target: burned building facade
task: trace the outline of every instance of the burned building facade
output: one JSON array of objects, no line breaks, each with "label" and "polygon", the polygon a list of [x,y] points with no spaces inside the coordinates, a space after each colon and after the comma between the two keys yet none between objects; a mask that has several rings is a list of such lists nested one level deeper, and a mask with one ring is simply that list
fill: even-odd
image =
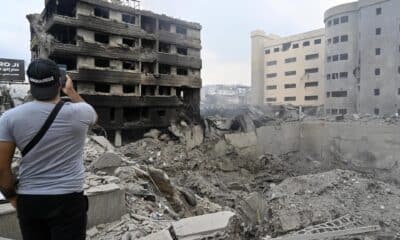
[{"label": "burned building facade", "polygon": [[128,135],[136,130],[157,127],[167,127],[172,120],[176,119],[181,110],[195,116],[199,116],[202,60],[200,56],[201,48],[201,24],[188,22],[125,5],[120,1],[90,0],[46,0],[44,12],[27,16],[31,26],[31,43],[32,59],[40,57],[49,58],[66,67],[75,84],[77,90],[85,100],[94,106],[99,116],[99,124],[119,143],[124,133]]}]

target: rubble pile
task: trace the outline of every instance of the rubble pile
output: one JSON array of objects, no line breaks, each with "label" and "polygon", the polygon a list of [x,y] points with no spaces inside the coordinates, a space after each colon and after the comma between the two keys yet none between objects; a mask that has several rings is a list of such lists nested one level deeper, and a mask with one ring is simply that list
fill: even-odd
[{"label": "rubble pile", "polygon": [[336,170],[314,175],[308,175],[285,179],[281,184],[272,186],[271,190],[268,194],[268,207],[270,232],[274,235],[286,233],[322,223],[350,214],[359,218],[367,225],[380,225],[384,233],[394,235],[399,232],[400,226],[400,190],[398,187],[371,179],[364,178],[359,174],[354,172],[342,170]]}]

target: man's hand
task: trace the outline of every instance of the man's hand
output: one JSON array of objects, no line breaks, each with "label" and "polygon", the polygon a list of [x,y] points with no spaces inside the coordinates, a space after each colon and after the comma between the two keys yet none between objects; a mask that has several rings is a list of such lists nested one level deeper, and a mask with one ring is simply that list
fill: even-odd
[{"label": "man's hand", "polygon": [[62,90],[71,100],[74,103],[80,102],[84,102],[84,101],[81,97],[75,90],[73,84],[73,82],[69,75],[66,75],[66,79],[67,79],[65,86]]}]

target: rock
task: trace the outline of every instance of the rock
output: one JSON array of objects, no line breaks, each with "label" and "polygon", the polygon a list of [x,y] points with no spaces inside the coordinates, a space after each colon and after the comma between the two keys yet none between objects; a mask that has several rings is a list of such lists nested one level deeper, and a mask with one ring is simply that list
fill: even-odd
[{"label": "rock", "polygon": [[170,232],[167,230],[162,230],[162,231],[155,233],[143,238],[139,238],[142,240],[173,240],[173,238],[171,236]]},{"label": "rock", "polygon": [[249,194],[244,200],[245,204],[243,204],[242,208],[245,216],[254,224],[262,224],[266,217],[268,208],[267,203],[264,197],[260,194],[256,192]]},{"label": "rock", "polygon": [[212,239],[210,237],[214,236],[218,234],[222,237],[229,227],[231,220],[236,214],[232,212],[226,211],[225,212],[221,212],[199,216],[183,219],[177,222],[172,223],[172,228],[178,240]]},{"label": "rock", "polygon": [[156,129],[151,129],[150,131],[144,134],[144,138],[147,138],[158,139],[161,133],[162,132]]},{"label": "rock", "polygon": [[232,172],[236,170],[235,166],[234,165],[230,159],[225,158],[225,159],[222,160],[219,164],[219,169],[225,172]]},{"label": "rock", "polygon": [[302,225],[301,220],[299,215],[295,214],[283,214],[279,216],[280,224],[281,227],[283,232],[287,232],[295,230],[298,230]]},{"label": "rock", "polygon": [[183,196],[186,201],[190,206],[195,207],[197,204],[197,202],[195,194],[190,191],[192,190],[186,189],[179,189],[180,192]]},{"label": "rock", "polygon": [[106,152],[97,159],[98,160],[93,161],[91,165],[90,166],[91,169],[96,170],[102,170],[108,172],[112,174],[117,168],[121,166],[122,162],[122,159],[116,154],[112,152]]},{"label": "rock", "polygon": [[89,229],[86,233],[88,237],[92,238],[93,237],[99,233],[98,229],[96,227],[92,227],[94,228]]},{"label": "rock", "polygon": [[114,147],[105,137],[101,136],[90,136],[90,139],[94,141],[94,142],[98,144],[106,150],[109,151],[114,151]]},{"label": "rock", "polygon": [[256,130],[256,128],[252,119],[247,115],[241,114],[235,118],[235,120],[239,126],[241,131],[244,132],[252,132]]}]

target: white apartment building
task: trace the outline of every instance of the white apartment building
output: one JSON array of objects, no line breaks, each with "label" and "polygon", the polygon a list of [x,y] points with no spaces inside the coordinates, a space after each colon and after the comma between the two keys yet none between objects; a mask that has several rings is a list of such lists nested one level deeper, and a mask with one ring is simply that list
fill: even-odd
[{"label": "white apartment building", "polygon": [[[300,106],[315,106],[324,105],[327,114],[371,113],[378,115],[392,115],[400,110],[400,0],[360,0],[356,2],[340,5],[327,10],[324,17],[325,28],[307,33],[281,38],[274,35],[267,35],[262,31],[252,32],[252,104],[283,104],[290,103]],[[314,68],[311,72],[318,68],[318,72],[304,75],[298,73]],[[290,65],[290,58],[296,58],[296,62]],[[311,44],[319,39],[323,40],[320,44]],[[309,46],[303,46],[302,42],[310,42]]]}]

